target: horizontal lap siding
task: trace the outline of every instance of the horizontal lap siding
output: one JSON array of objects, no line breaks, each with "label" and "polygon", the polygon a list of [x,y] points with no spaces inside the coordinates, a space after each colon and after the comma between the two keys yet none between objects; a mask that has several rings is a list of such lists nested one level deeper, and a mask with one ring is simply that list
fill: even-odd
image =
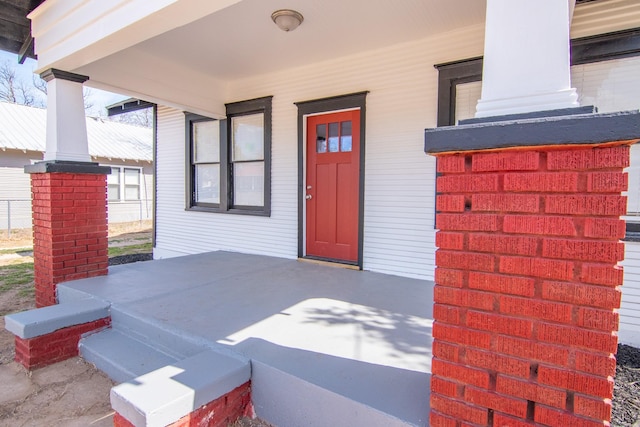
[{"label": "horizontal lap siding", "polygon": [[[12,229],[23,228],[29,228],[32,226],[31,209],[31,198],[30,175],[25,173],[23,167],[30,163],[28,157],[25,156],[19,163],[23,166],[7,167],[0,167],[0,231],[6,231],[9,225],[8,217],[10,212],[11,217],[10,224]],[[12,200],[10,203],[6,200]],[[6,156],[6,153],[1,154]]]},{"label": "horizontal lap siding", "polygon": [[184,118],[182,113],[168,108],[159,108],[158,147],[158,249],[188,253],[222,249],[293,258],[297,256],[298,232],[298,179],[297,102],[367,90],[365,182],[364,269],[417,278],[432,278],[434,266],[434,231],[435,160],[424,153],[424,128],[435,126],[437,99],[437,73],[432,64],[480,55],[482,48],[482,28],[476,27],[441,37],[409,43],[277,73],[236,81],[229,85],[227,101],[239,101],[273,94],[272,177],[272,214],[270,218],[218,214],[184,211]]},{"label": "horizontal lap siding", "polygon": [[621,342],[640,346],[640,242],[627,242],[625,246],[624,277],[624,283],[622,289],[622,299],[620,311],[620,338]]}]

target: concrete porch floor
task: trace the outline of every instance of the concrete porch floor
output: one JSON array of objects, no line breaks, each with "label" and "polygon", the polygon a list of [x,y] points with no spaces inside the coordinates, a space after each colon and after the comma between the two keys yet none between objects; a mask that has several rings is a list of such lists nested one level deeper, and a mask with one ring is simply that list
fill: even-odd
[{"label": "concrete porch floor", "polygon": [[[325,266],[291,260],[225,252],[214,252],[203,254],[111,267],[108,276],[69,282],[59,286],[60,302],[79,291],[111,302],[112,311],[119,310],[132,316],[143,317],[154,324],[234,351],[252,359],[252,393],[257,415],[280,427],[304,421],[304,425],[344,425],[339,420],[351,419],[354,411],[372,411],[395,419],[394,425],[428,425],[432,311],[432,282]],[[284,406],[293,407],[294,415],[281,415]],[[357,417],[369,424],[378,418]]]}]

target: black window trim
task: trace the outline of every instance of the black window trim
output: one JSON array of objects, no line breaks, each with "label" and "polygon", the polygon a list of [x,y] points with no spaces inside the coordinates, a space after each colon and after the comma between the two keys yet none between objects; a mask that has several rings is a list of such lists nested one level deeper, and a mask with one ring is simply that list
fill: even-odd
[{"label": "black window trim", "polygon": [[[571,40],[571,65],[578,65],[636,56],[640,56],[640,27],[585,37]],[[455,110],[456,88],[458,84],[482,80],[482,57],[473,58],[434,65],[438,72],[437,127],[455,125]],[[640,241],[640,224],[627,223],[627,234],[624,240],[629,241]]]},{"label": "black window trim", "polygon": [[[211,121],[219,121],[215,119],[197,114],[185,112],[185,130],[186,152],[186,206],[188,210],[193,210],[222,212],[225,210],[223,206],[223,183],[221,178],[220,187],[220,203],[216,204],[208,203],[196,203],[195,196],[195,167],[193,161],[194,148],[193,133],[193,126],[195,123]],[[220,128],[221,132],[220,137],[220,167],[222,170],[224,164],[222,155],[223,147],[222,131],[223,127],[221,124]]]},{"label": "black window trim", "polygon": [[[271,159],[272,109],[272,96],[265,97],[225,104],[227,117],[226,124],[226,136],[225,170],[221,175],[226,178],[227,188],[228,212],[233,213],[270,216],[271,196]],[[232,191],[233,187],[233,179],[231,167],[232,161],[231,154],[232,118],[235,117],[248,115],[262,113],[264,118],[264,183],[263,208],[252,206],[232,205],[233,197]]]},{"label": "black window trim", "polygon": [[[271,155],[272,133],[272,96],[252,99],[225,104],[226,110],[226,119],[219,120],[193,113],[185,112],[186,172],[186,209],[190,211],[198,211],[270,217],[271,213]],[[264,186],[263,207],[233,205],[233,177],[231,163],[231,121],[232,117],[262,113],[264,118]],[[220,204],[200,203],[196,204],[194,191],[195,169],[192,162],[193,150],[193,124],[201,121],[218,121],[220,125]]]}]

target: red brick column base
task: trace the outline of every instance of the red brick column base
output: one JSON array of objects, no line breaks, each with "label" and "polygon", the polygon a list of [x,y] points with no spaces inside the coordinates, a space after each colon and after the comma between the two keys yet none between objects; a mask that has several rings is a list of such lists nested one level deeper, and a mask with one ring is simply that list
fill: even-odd
[{"label": "red brick column base", "polygon": [[629,165],[629,147],[535,148],[443,155],[438,158],[437,199],[437,244],[434,300],[433,355],[431,389],[431,426],[609,426],[617,344],[618,313],[623,275],[618,262],[623,260],[625,224],[619,217],[626,213],[626,198],[619,194],[627,189],[627,176],[621,170]]},{"label": "red brick column base", "polygon": [[15,336],[15,361],[21,364],[29,370],[45,366],[65,360],[78,355],[78,342],[83,334],[108,327],[111,323],[111,318],[105,318],[78,325],[67,327],[48,334],[32,338],[26,339]]},{"label": "red brick column base", "polygon": [[102,173],[31,173],[34,247],[34,265],[36,306],[41,307],[56,304],[56,285],[61,282],[107,274],[108,261],[106,175]]},{"label": "red brick column base", "polygon": [[[170,424],[169,427],[193,427],[197,426],[218,427],[226,427],[234,422],[240,417],[252,414],[251,401],[251,393],[250,380],[230,392],[199,408],[175,422]],[[114,416],[114,427],[136,427],[131,422],[116,412]]]}]

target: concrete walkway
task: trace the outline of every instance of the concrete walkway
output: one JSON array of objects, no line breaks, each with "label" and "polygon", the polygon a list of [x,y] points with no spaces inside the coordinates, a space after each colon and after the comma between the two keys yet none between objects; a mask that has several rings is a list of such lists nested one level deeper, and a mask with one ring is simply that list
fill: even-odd
[{"label": "concrete walkway", "polygon": [[[399,425],[428,425],[429,379],[431,354],[432,282],[324,266],[291,260],[223,252],[215,252],[184,257],[112,267],[108,276],[67,283],[59,287],[62,303],[78,292],[86,292],[111,302],[113,310],[148,319],[156,325],[226,347],[252,359],[253,398],[258,416],[276,425],[293,425],[297,420],[316,420],[305,425],[329,425],[354,411],[369,410],[386,414],[397,420]],[[282,405],[299,405],[298,415],[282,415]],[[314,400],[310,402],[291,402],[291,399]]]}]

